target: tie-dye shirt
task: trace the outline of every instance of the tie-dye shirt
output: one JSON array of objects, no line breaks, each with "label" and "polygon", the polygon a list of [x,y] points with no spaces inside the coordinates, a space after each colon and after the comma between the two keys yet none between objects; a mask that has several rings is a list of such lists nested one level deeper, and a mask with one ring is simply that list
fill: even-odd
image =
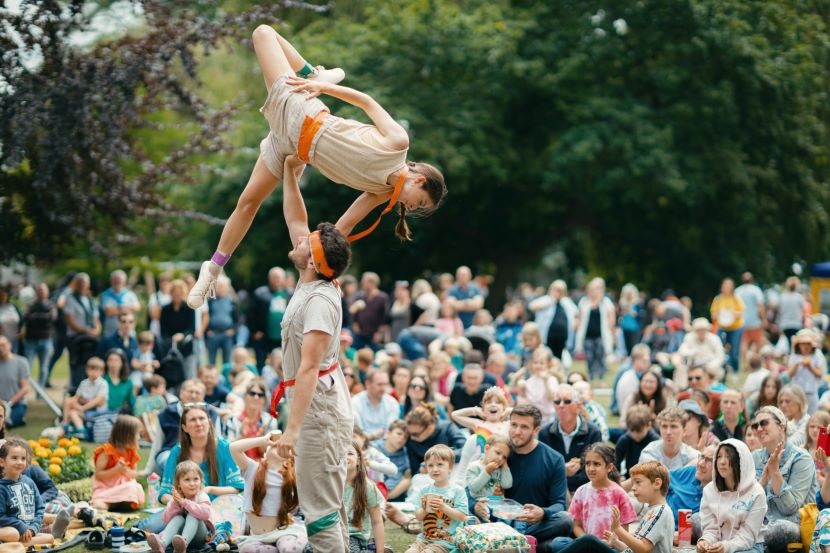
[{"label": "tie-dye shirt", "polygon": [[616,505],[620,511],[620,523],[623,525],[635,522],[637,518],[632,502],[622,487],[612,482],[607,488],[595,488],[590,482],[579,487],[574,494],[568,512],[575,521],[579,521],[586,534],[602,537],[604,532],[611,529],[611,506]]}]

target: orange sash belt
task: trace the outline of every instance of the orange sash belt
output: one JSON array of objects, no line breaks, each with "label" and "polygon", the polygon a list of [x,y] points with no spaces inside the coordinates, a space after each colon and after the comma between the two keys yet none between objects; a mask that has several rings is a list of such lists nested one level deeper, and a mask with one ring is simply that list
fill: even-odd
[{"label": "orange sash belt", "polygon": [[[296,379],[288,379],[280,382],[274,390],[272,394],[270,410],[271,415],[276,418],[278,417],[278,406],[285,393],[286,389],[295,386],[296,382]],[[318,378],[325,376],[335,371],[339,367],[339,363],[336,362],[326,369],[319,371]]]},{"label": "orange sash belt", "polygon": [[325,117],[330,113],[326,110],[321,110],[314,118],[306,115],[302,124],[298,144],[298,155],[301,160],[307,164],[311,164],[310,155],[311,147],[316,136],[324,123]]}]

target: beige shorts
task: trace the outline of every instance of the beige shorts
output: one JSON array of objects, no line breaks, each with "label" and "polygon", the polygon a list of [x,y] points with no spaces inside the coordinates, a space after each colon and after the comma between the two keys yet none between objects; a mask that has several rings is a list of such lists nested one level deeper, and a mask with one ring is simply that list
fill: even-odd
[{"label": "beige shorts", "polygon": [[[306,116],[313,117],[323,110],[327,109],[324,103],[317,98],[308,101],[305,94],[299,93],[292,93],[286,81],[289,75],[284,75],[277,78],[272,85],[264,105],[259,109],[269,124],[269,134],[260,142],[260,154],[269,171],[278,178],[282,177],[284,160],[289,155],[296,154],[301,127]],[[312,158],[319,138],[335,118],[330,118],[323,126],[317,134],[310,150]]]}]

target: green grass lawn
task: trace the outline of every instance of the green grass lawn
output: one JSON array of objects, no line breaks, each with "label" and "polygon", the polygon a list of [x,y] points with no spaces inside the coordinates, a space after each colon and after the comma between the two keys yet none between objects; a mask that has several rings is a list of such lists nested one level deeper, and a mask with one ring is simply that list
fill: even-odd
[{"label": "green grass lawn", "polygon": [[[43,429],[54,424],[54,415],[42,401],[31,398],[26,419],[28,425],[10,430],[8,435],[16,435],[28,439],[38,438]],[[385,525],[386,541],[396,552],[401,553],[415,540],[415,536],[407,534],[394,523],[389,522]],[[68,369],[66,355],[56,365],[51,380],[58,390],[61,390],[68,380]],[[595,399],[607,408],[611,397],[599,393]],[[609,388],[612,381],[615,368],[608,370],[605,381]],[[140,452],[142,457],[141,468],[145,462],[150,449],[142,448]],[[66,550],[70,553],[79,553],[86,550],[82,545]],[[576,362],[573,369],[585,373],[584,363]],[[619,420],[609,414],[609,426],[615,426]],[[61,393],[53,390],[52,397],[60,404]],[[84,444],[91,451],[93,444]]]}]

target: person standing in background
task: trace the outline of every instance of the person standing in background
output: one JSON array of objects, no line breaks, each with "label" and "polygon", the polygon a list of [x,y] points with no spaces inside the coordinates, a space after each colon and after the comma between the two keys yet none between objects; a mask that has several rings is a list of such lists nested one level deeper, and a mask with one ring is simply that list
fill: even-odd
[{"label": "person standing in background", "polygon": [[36,286],[36,299],[28,308],[25,315],[25,353],[31,370],[34,366],[34,360],[37,356],[39,367],[38,383],[44,387],[48,381],[50,364],[54,349],[53,341],[54,327],[58,314],[56,305],[49,299],[49,287],[43,282]]}]

